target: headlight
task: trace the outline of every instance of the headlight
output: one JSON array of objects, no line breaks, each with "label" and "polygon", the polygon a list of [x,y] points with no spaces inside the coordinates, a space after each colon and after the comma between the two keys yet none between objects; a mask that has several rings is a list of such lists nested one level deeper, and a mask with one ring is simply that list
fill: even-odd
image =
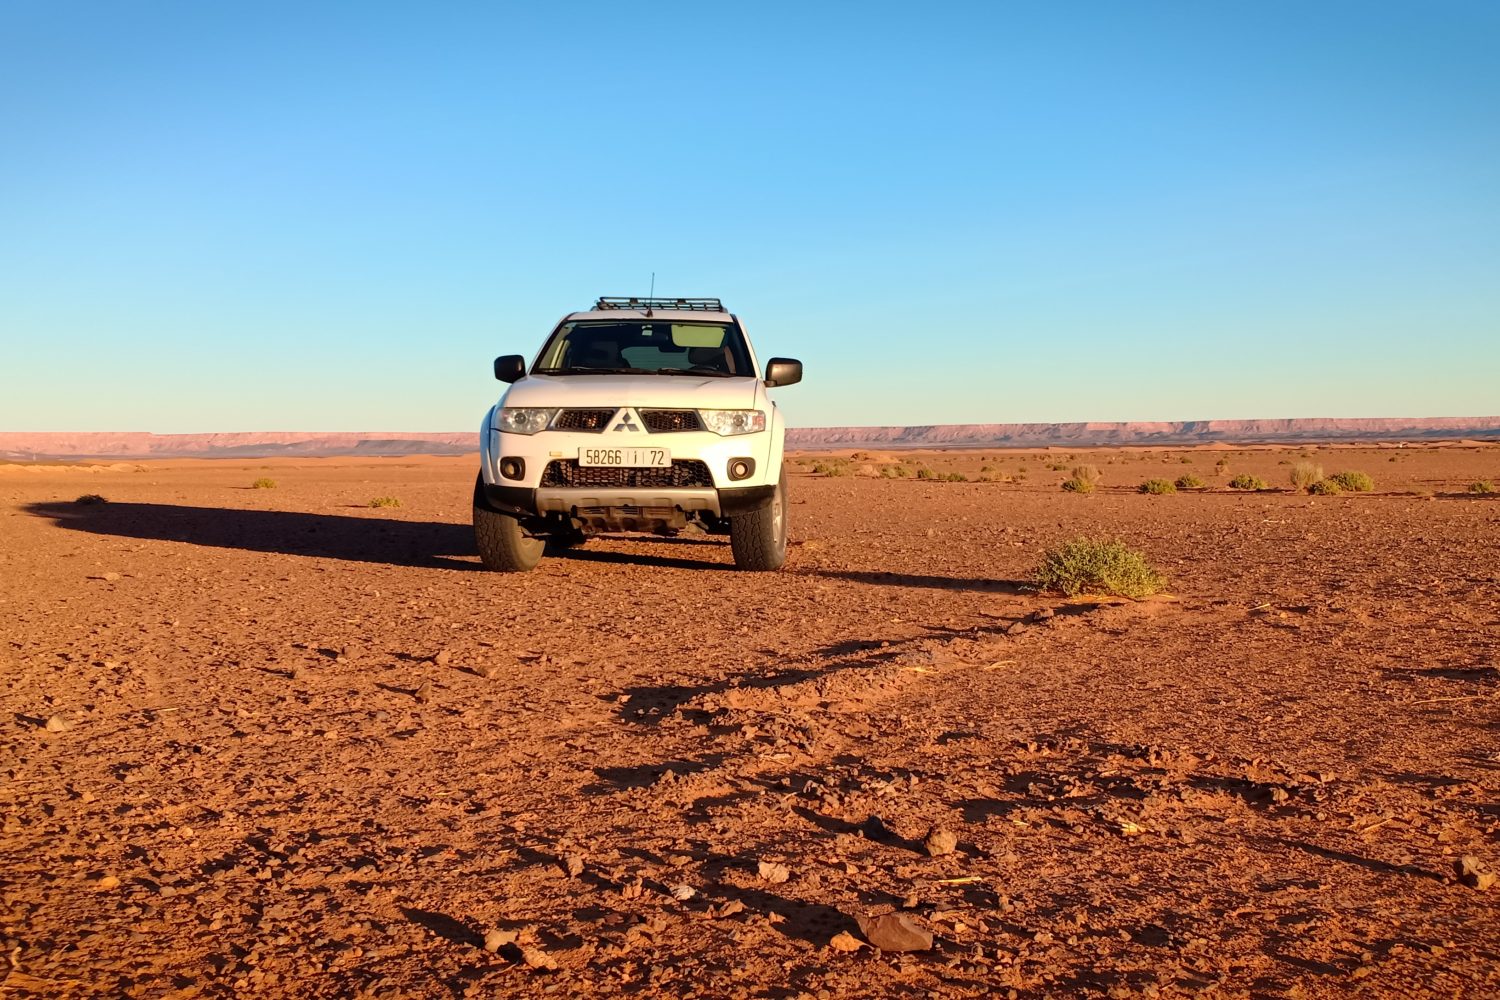
[{"label": "headlight", "polygon": [[729,436],[759,432],[766,430],[766,415],[764,411],[754,410],[700,410],[699,414],[705,426],[710,430],[722,436]]},{"label": "headlight", "polygon": [[499,410],[497,418],[497,427],[501,432],[529,435],[545,430],[557,412],[557,408],[506,407]]}]

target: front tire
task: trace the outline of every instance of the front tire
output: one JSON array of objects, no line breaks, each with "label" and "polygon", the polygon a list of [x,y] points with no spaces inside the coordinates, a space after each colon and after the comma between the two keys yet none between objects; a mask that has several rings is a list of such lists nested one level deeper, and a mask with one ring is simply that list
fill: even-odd
[{"label": "front tire", "polygon": [[740,569],[752,571],[775,571],[783,565],[787,551],[787,496],[786,475],[783,469],[770,503],[760,509],[737,515],[730,519],[730,541],[735,564]]},{"label": "front tire", "polygon": [[543,539],[532,535],[523,528],[518,518],[489,509],[483,502],[482,481],[476,485],[476,493],[473,510],[473,522],[476,544],[481,561],[486,569],[498,572],[526,572],[536,567],[544,552],[545,544]]}]

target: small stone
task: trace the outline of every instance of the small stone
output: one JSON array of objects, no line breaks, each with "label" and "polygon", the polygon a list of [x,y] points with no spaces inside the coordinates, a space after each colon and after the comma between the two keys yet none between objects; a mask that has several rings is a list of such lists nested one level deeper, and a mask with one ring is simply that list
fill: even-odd
[{"label": "small stone", "polygon": [[713,915],[718,918],[728,917],[742,912],[745,908],[744,903],[739,900],[729,900],[724,903],[714,911]]},{"label": "small stone", "polygon": [[442,666],[449,664],[452,657],[451,651],[447,649],[443,649],[436,654],[433,658],[433,662],[437,665]]},{"label": "small stone", "polygon": [[65,732],[73,728],[72,724],[60,715],[54,715],[46,720],[45,727],[46,731],[54,733],[60,733]]},{"label": "small stone", "polygon": [[491,680],[500,676],[501,669],[498,665],[490,664],[486,664],[476,668],[475,673],[480,677],[487,680]]},{"label": "small stone", "polygon": [[842,931],[832,937],[829,943],[829,947],[836,951],[850,953],[857,951],[866,945],[847,931]]},{"label": "small stone", "polygon": [[856,921],[861,931],[870,944],[883,951],[901,952],[927,950],[932,947],[933,939],[932,934],[920,926],[911,917],[901,913],[893,913],[873,917],[857,916]]},{"label": "small stone", "polygon": [[786,866],[776,863],[762,861],[757,864],[757,874],[761,880],[773,884],[786,882],[791,874]]},{"label": "small stone", "polygon": [[112,890],[119,887],[121,883],[118,877],[111,875],[104,875],[96,884],[97,888],[102,891]]},{"label": "small stone", "polygon": [[485,934],[483,948],[490,953],[496,952],[503,946],[514,943],[518,934],[512,930],[492,929]]},{"label": "small stone", "polygon": [[1484,866],[1477,856],[1466,855],[1454,862],[1454,868],[1460,882],[1468,887],[1480,890],[1486,890],[1495,884],[1496,876],[1483,870]]},{"label": "small stone", "polygon": [[685,884],[681,884],[671,888],[670,893],[673,898],[678,901],[683,902],[690,900],[697,895],[696,890]]},{"label": "small stone", "polygon": [[430,681],[424,680],[413,693],[414,698],[418,703],[427,704],[431,699],[432,686]]},{"label": "small stone", "polygon": [[526,965],[532,969],[544,971],[555,971],[558,967],[557,962],[549,955],[540,949],[527,947],[521,947],[522,958]]},{"label": "small stone", "polygon": [[924,842],[925,849],[930,856],[935,857],[950,854],[956,849],[958,841],[956,835],[951,831],[943,828],[933,827]]},{"label": "small stone", "polygon": [[576,854],[567,855],[563,860],[563,868],[569,877],[577,877],[582,873],[585,867],[585,863],[582,857]]}]

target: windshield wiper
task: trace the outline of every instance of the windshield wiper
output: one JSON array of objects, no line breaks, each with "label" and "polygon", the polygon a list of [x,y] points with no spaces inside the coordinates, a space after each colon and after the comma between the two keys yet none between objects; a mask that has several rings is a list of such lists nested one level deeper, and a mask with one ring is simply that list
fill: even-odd
[{"label": "windshield wiper", "polygon": [[662,368],[656,370],[655,374],[690,376],[713,377],[736,377],[728,373],[715,370],[696,370],[672,368]]},{"label": "windshield wiper", "polygon": [[541,368],[533,370],[533,374],[559,375],[598,374],[654,374],[651,370],[630,367],[618,368],[605,368],[578,366],[569,366],[558,368]]}]

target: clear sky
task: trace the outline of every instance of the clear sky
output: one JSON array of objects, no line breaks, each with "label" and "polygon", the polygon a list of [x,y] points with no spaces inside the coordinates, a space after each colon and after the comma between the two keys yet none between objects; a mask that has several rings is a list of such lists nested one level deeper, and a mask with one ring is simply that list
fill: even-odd
[{"label": "clear sky", "polygon": [[460,430],[475,426],[498,392],[489,365],[496,353],[534,353],[559,316],[605,294],[658,294],[719,296],[743,317],[760,353],[802,358],[807,381],[777,395],[794,425],[1341,416],[1500,414],[1500,10],[1495,0],[985,3],[138,3],[6,0],[0,21],[0,430]]}]

